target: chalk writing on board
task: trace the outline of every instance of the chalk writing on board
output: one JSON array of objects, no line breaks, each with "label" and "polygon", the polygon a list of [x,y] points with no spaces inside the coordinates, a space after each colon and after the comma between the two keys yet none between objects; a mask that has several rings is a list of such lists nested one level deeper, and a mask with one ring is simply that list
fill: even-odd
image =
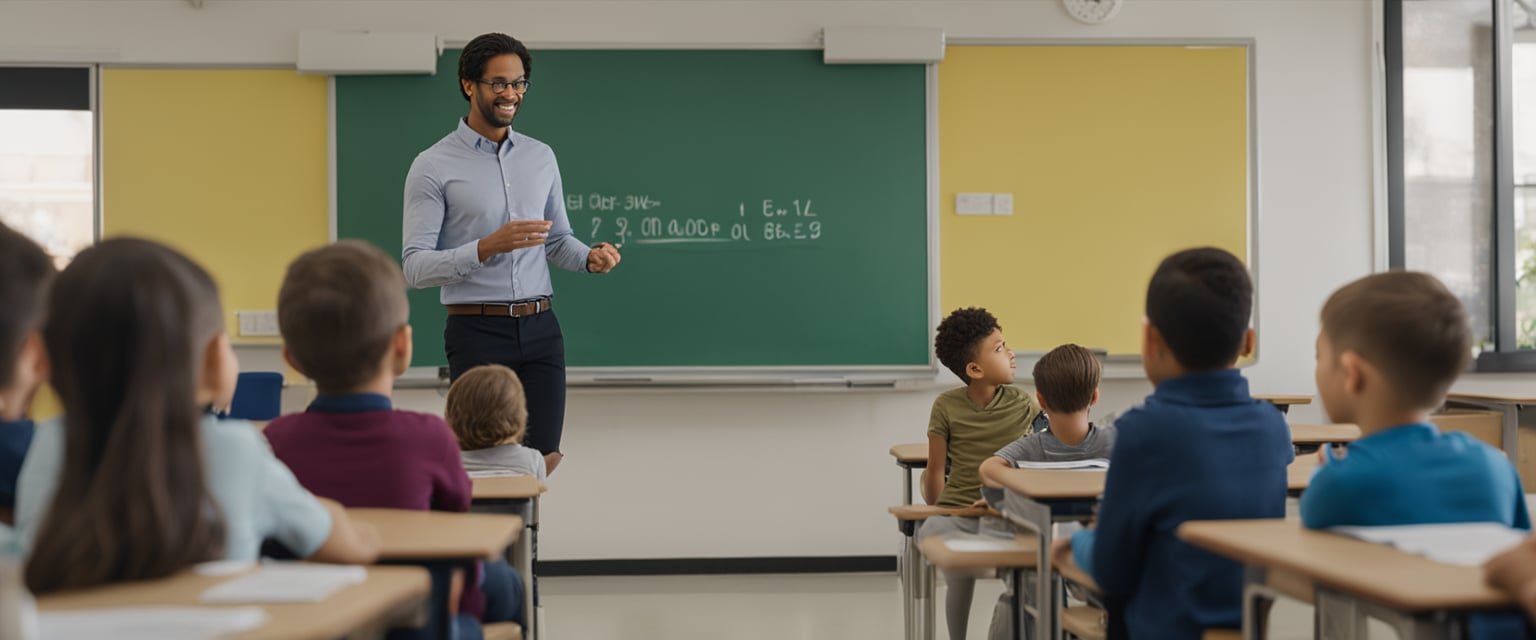
[{"label": "chalk writing on board", "polygon": [[[811,198],[782,199],[772,198],[738,202],[734,216],[721,219],[718,215],[686,215],[670,213],[663,208],[661,199],[648,195],[590,193],[585,195],[572,194],[566,197],[567,211],[591,213],[589,240],[645,245],[673,245],[735,243],[756,243],[762,245],[793,243],[808,243],[820,240],[824,234],[824,226]],[[636,212],[637,216],[623,213]]]}]

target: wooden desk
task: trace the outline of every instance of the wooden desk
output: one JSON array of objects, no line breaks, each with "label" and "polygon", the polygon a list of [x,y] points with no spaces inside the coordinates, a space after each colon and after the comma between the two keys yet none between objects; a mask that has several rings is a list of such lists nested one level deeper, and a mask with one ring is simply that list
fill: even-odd
[{"label": "wooden desk", "polygon": [[1345,444],[1353,442],[1361,436],[1360,428],[1353,424],[1311,424],[1291,423],[1290,427],[1292,444],[1300,446],[1313,446],[1325,444]]},{"label": "wooden desk", "polygon": [[904,612],[904,639],[909,640],[932,640],[935,636],[934,577],[931,568],[924,560],[915,541],[915,534],[919,525],[930,518],[944,516],[967,517],[980,517],[986,515],[1001,515],[985,507],[945,507],[930,505],[903,504],[887,508],[888,512],[896,517],[899,529],[903,536],[902,552],[898,559],[898,576],[901,587]]},{"label": "wooden desk", "polygon": [[[454,568],[469,568],[475,561],[498,559],[515,540],[523,527],[523,518],[511,515],[361,508],[345,510],[353,520],[372,524],[379,530],[383,542],[379,562],[401,564],[420,564],[445,576],[449,575]],[[452,616],[448,615],[450,600],[449,588],[435,589],[438,636],[451,637]]]},{"label": "wooden desk", "polygon": [[1451,628],[1458,623],[1456,611],[1514,607],[1513,600],[1484,584],[1481,568],[1444,564],[1332,533],[1305,530],[1297,520],[1274,519],[1186,522],[1177,529],[1180,539],[1246,565],[1244,599],[1244,638],[1255,638],[1252,600],[1269,571],[1283,572],[1309,582],[1314,590],[1321,639],[1364,637],[1365,616],[1376,617],[1390,624],[1404,640],[1453,637]]},{"label": "wooden desk", "polygon": [[899,444],[891,447],[889,453],[895,460],[902,474],[902,491],[901,498],[902,504],[913,504],[914,500],[912,473],[913,469],[925,469],[928,461],[928,443],[917,443]]},{"label": "wooden desk", "polygon": [[[426,605],[431,586],[427,571],[414,567],[369,566],[365,583],[344,588],[320,603],[258,605],[271,617],[265,625],[235,637],[254,638],[328,639],[382,634],[388,628],[398,626],[420,626],[426,617]],[[38,598],[39,611],[46,612],[136,606],[199,606],[203,591],[237,576],[203,576],[188,572],[160,580],[117,584],[98,588],[60,593]]]},{"label": "wooden desk", "polygon": [[471,477],[473,502],[479,503],[503,500],[529,500],[540,496],[547,491],[547,486],[528,475]]},{"label": "wooden desk", "polygon": [[1499,446],[1516,466],[1520,466],[1518,441],[1519,437],[1520,412],[1527,406],[1536,405],[1536,396],[1509,394],[1474,393],[1453,391],[1447,395],[1446,404],[1458,404],[1501,412],[1503,416],[1501,423]]},{"label": "wooden desk", "polygon": [[483,560],[499,558],[506,547],[516,540],[523,525],[521,517],[509,515],[361,508],[345,510],[354,521],[366,522],[378,528],[383,540],[380,559],[387,561]]},{"label": "wooden desk", "polygon": [[[1013,548],[1005,551],[979,551],[965,552],[952,550],[946,543],[954,538],[929,537],[920,544],[923,558],[934,566],[948,570],[981,570],[1000,569],[1009,571],[1013,581],[1011,615],[1011,627],[1018,638],[1025,635],[1017,630],[1023,629],[1022,613],[1024,609],[1023,596],[1024,570],[1037,566],[1038,542],[1028,535],[1016,535],[1013,541]],[[964,536],[989,542],[1008,542],[1003,540],[981,536]]]},{"label": "wooden desk", "polygon": [[526,637],[535,640],[542,638],[542,630],[536,621],[536,557],[540,513],[539,500],[548,487],[530,475],[472,477],[472,511],[518,515],[524,517],[526,535],[520,537],[512,546],[510,560],[525,580],[524,599],[524,611],[530,612],[525,618]]},{"label": "wooden desk", "polygon": [[1288,413],[1289,406],[1294,405],[1309,405],[1312,401],[1312,396],[1308,395],[1266,394],[1257,394],[1252,396],[1254,399],[1266,401],[1272,404],[1283,413]]}]

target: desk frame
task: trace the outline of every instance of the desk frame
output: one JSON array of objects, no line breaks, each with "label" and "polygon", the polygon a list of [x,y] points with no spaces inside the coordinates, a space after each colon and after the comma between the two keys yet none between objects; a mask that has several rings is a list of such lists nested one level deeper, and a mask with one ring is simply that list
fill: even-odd
[{"label": "desk frame", "polygon": [[542,625],[538,623],[537,592],[537,578],[535,573],[540,515],[539,495],[528,498],[477,498],[472,500],[471,511],[517,515],[523,519],[525,531],[511,547],[509,560],[526,581],[524,592],[524,620],[525,638],[532,640],[543,640]]}]

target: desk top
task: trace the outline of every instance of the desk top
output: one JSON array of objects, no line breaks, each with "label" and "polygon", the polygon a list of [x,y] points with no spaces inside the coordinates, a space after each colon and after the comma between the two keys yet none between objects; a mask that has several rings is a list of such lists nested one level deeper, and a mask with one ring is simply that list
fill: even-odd
[{"label": "desk top", "polygon": [[[1107,471],[1093,470],[1052,470],[1014,469],[1007,471],[1001,479],[1005,489],[1032,499],[1043,500],[1082,500],[1095,498],[1103,493]],[[1287,487],[1289,491],[1300,491],[1306,488],[1313,472],[1319,463],[1315,455],[1302,455],[1287,467]]]},{"label": "desk top", "polygon": [[1248,565],[1281,570],[1332,589],[1368,599],[1405,612],[1506,607],[1515,604],[1508,597],[1484,584],[1481,568],[1445,564],[1403,553],[1389,547],[1356,540],[1340,535],[1303,529],[1297,520],[1272,519],[1188,522],[1178,528],[1179,537],[1189,543]]},{"label": "desk top", "polygon": [[1447,401],[1474,402],[1497,404],[1506,404],[1529,405],[1536,404],[1536,397],[1524,395],[1460,392],[1452,391],[1447,396]]},{"label": "desk top", "polygon": [[515,541],[523,527],[522,519],[511,515],[361,508],[346,509],[352,520],[370,523],[379,529],[383,542],[380,561],[496,559],[502,556],[503,550]]},{"label": "desk top", "polygon": [[948,516],[963,517],[1000,516],[997,512],[987,507],[968,506],[964,507],[949,507],[929,505],[900,505],[887,508],[889,512],[899,520],[908,521],[922,521],[931,517]]},{"label": "desk top", "polygon": [[1306,424],[1292,423],[1290,426],[1292,443],[1300,445],[1311,445],[1347,443],[1357,440],[1362,435],[1359,427],[1353,424]]},{"label": "desk top", "polygon": [[[276,638],[313,639],[347,637],[361,629],[378,628],[395,620],[420,623],[413,617],[424,607],[430,591],[430,577],[424,569],[416,567],[370,566],[364,583],[347,587],[319,603],[271,604],[258,605],[270,616],[267,623],[236,638]],[[189,572],[160,580],[125,583],[38,597],[39,611],[46,612],[132,606],[198,606],[203,591],[236,576],[204,576]]]},{"label": "desk top", "polygon": [[1256,394],[1252,396],[1255,399],[1269,402],[1278,405],[1309,405],[1312,401],[1312,396],[1308,395],[1266,394]]},{"label": "desk top", "polygon": [[[1014,548],[1006,551],[980,551],[958,552],[949,548],[944,537],[933,536],[921,541],[919,547],[925,559],[934,566],[948,570],[1033,567],[1037,566],[1039,541],[1033,534],[1017,535],[1013,540]],[[1003,543],[1006,539],[975,536],[962,536],[961,538]]]},{"label": "desk top", "polygon": [[528,475],[472,477],[472,500],[505,500],[530,499],[541,495],[547,491],[547,486]]},{"label": "desk top", "polygon": [[898,464],[915,465],[926,465],[928,458],[928,443],[910,443],[908,444],[899,444],[891,447],[890,454],[896,459]]}]

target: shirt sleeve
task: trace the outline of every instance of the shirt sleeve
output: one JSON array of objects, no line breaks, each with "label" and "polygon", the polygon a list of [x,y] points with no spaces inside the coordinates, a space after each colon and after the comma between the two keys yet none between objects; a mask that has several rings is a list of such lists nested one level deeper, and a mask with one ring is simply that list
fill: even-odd
[{"label": "shirt sleeve", "polygon": [[[1091,548],[1085,568],[1092,567],[1091,575],[1107,595],[1122,596],[1132,592],[1142,571],[1145,541],[1150,534],[1151,514],[1156,508],[1160,488],[1155,481],[1161,475],[1153,465],[1167,464],[1175,458],[1160,449],[1171,446],[1150,435],[1156,430],[1146,428],[1138,429],[1133,425],[1137,414],[1131,413],[1120,419],[1119,444],[1112,455],[1095,533],[1085,537]],[[1074,556],[1079,553],[1074,539]]]},{"label": "shirt sleeve", "polygon": [[1021,461],[1030,461],[1035,459],[1033,443],[1030,439],[1040,437],[1037,435],[1026,434],[1010,443],[992,455],[1005,459],[1011,465]]},{"label": "shirt sleeve", "polygon": [[557,160],[551,160],[555,163],[554,178],[546,202],[544,216],[552,224],[545,244],[548,260],[563,270],[575,272],[586,272],[588,256],[591,249],[574,235],[566,209],[562,180]]},{"label": "shirt sleeve", "polygon": [[532,466],[535,471],[535,477],[540,482],[545,482],[547,479],[547,464],[545,459],[537,450],[527,449],[529,454],[533,459],[533,464]]},{"label": "shirt sleeve", "polygon": [[301,486],[289,468],[276,458],[263,438],[251,428],[253,438],[249,454],[255,457],[255,480],[257,489],[254,493],[263,513],[259,521],[266,523],[266,530],[258,532],[264,538],[275,539],[301,558],[309,558],[321,547],[330,535],[333,524],[329,513],[313,494]]},{"label": "shirt sleeve", "polygon": [[438,245],[447,210],[442,182],[428,170],[428,162],[418,157],[412,164],[405,182],[404,207],[402,222],[402,266],[407,282],[415,288],[435,287],[462,281],[470,274],[483,266],[478,257],[478,239],[454,248],[440,249]]},{"label": "shirt sleeve", "polygon": [[1369,483],[1370,479],[1351,472],[1349,459],[1339,460],[1330,456],[1329,460],[1314,472],[1300,500],[1299,511],[1304,526],[1311,529],[1325,529],[1336,526],[1359,524],[1357,496],[1378,495],[1373,488],[1361,485]]},{"label": "shirt sleeve", "polygon": [[440,428],[442,436],[439,440],[439,445],[443,452],[440,458],[439,468],[434,475],[432,499],[432,511],[464,512],[469,510],[472,498],[472,483],[463,465],[455,436],[445,422],[435,421],[433,426]]},{"label": "shirt sleeve", "polygon": [[947,413],[942,406],[940,398],[936,398],[931,408],[929,425],[927,432],[929,436],[938,436],[942,438],[947,442],[950,435],[949,423],[947,417]]}]

